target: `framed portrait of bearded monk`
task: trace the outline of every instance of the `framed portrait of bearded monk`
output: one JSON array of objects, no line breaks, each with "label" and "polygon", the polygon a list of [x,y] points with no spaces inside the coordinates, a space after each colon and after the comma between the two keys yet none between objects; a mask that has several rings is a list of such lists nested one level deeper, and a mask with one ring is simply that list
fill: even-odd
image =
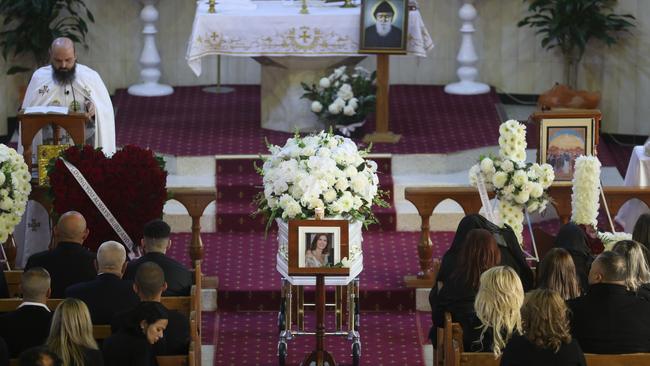
[{"label": "framed portrait of bearded monk", "polygon": [[405,54],[408,28],[408,0],[364,0],[362,4],[361,16],[360,53],[374,53]]}]

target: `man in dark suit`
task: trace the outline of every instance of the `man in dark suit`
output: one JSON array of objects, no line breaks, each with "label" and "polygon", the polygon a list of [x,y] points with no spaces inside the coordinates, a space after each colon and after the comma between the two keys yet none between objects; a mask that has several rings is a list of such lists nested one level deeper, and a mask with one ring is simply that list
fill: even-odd
[{"label": "man in dark suit", "polygon": [[572,312],[571,326],[572,334],[578,341],[584,353],[616,354],[646,352],[650,352],[650,302],[638,297],[626,289],[625,282],[627,271],[625,259],[620,255],[610,251],[602,252],[594,261],[589,272],[589,288],[586,295],[567,302]]},{"label": "man in dark suit", "polygon": [[366,48],[400,48],[402,45],[402,30],[392,24],[395,17],[395,10],[393,6],[390,2],[385,0],[378,5],[373,12],[373,16],[375,20],[375,24],[365,28],[364,33],[364,38],[363,43]]},{"label": "man in dark suit", "polygon": [[171,230],[168,224],[161,220],[157,219],[149,222],[145,225],[142,243],[144,249],[145,255],[129,264],[125,275],[125,279],[134,280],[138,268],[141,264],[149,261],[154,262],[160,266],[164,272],[164,277],[167,283],[167,288],[162,296],[189,296],[191,287],[193,283],[192,273],[180,263],[165,254],[171,245],[170,234]]},{"label": "man in dark suit", "polygon": [[[154,351],[156,355],[174,355],[187,353],[190,339],[189,328],[189,319],[185,316],[174,310],[167,310],[168,314],[168,325],[164,332],[164,337],[153,345]],[[156,302],[160,303],[163,292],[167,287],[163,270],[160,266],[153,262],[145,262],[140,265],[136,274],[133,288],[142,302]],[[132,310],[124,313],[118,314],[114,317],[112,325],[112,332],[115,333],[125,326]]]},{"label": "man in dark suit", "polygon": [[21,280],[21,288],[23,295],[23,301],[16,310],[0,316],[0,335],[7,343],[11,358],[17,357],[24,349],[43,344],[48,337],[52,315],[45,303],[50,294],[50,274],[44,269],[39,267],[35,267],[23,273]]},{"label": "man in dark suit", "polygon": [[43,267],[51,274],[52,298],[62,298],[67,287],[73,284],[92,280],[96,276],[95,261],[95,255],[82,246],[89,233],[84,217],[79,212],[71,211],[63,214],[59,220],[54,230],[56,246],[53,250],[36,253],[30,256],[25,267],[26,270],[35,267]]},{"label": "man in dark suit", "polygon": [[133,282],[121,279],[126,268],[126,252],[123,245],[114,241],[108,241],[100,245],[97,254],[97,267],[98,275],[94,280],[73,285],[68,287],[65,292],[65,297],[73,297],[82,300],[88,306],[93,324],[111,324],[114,315],[132,308],[138,304],[140,300],[133,289]]}]

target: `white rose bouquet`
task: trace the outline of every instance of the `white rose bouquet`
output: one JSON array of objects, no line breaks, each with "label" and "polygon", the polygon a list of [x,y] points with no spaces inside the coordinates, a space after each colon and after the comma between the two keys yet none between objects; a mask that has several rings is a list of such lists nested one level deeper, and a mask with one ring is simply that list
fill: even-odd
[{"label": "white rose bouquet", "polygon": [[0,243],[5,242],[16,226],[20,221],[25,209],[31,189],[31,176],[25,163],[22,155],[18,154],[15,150],[0,143]]},{"label": "white rose bouquet", "polygon": [[550,199],[547,190],[555,178],[553,168],[548,164],[526,163],[526,139],[526,127],[513,119],[501,124],[499,142],[499,157],[493,157],[485,156],[480,158],[478,163],[471,168],[469,174],[470,185],[478,186],[479,178],[483,180],[487,190],[493,189],[499,201],[499,212],[502,222],[511,226],[521,242],[523,227],[523,208],[531,213],[544,211]]},{"label": "white rose bouquet", "polygon": [[340,131],[344,136],[348,137],[365,122],[366,116],[375,108],[375,82],[376,74],[361,67],[355,67],[353,73],[348,73],[346,66],[341,66],[333,71],[329,76],[321,78],[317,84],[308,85],[303,82],[301,84],[305,92],[301,97],[312,101],[311,109],[323,123]]},{"label": "white rose bouquet", "polygon": [[323,208],[326,217],[336,217],[363,222],[365,225],[378,222],[371,209],[374,204],[385,208],[389,205],[382,197],[386,194],[378,189],[377,163],[366,158],[368,150],[358,150],[353,140],[322,131],[319,134],[301,137],[297,133],[293,138],[289,138],[284,146],[269,145],[270,157],[264,159],[262,168],[257,167],[258,173],[263,176],[264,191],[257,196],[255,202],[258,208],[256,212],[265,214],[268,218],[267,229],[276,217],[284,220],[313,218],[316,208]]}]

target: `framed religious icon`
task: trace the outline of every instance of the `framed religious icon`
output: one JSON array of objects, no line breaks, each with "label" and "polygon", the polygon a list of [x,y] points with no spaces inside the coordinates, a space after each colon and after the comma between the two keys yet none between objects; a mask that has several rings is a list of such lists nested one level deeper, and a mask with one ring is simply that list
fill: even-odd
[{"label": "framed religious icon", "polygon": [[361,9],[360,47],[360,53],[376,53],[405,54],[407,45],[408,21],[408,0],[363,0]]},{"label": "framed religious icon", "polygon": [[293,275],[313,275],[317,274],[336,275],[349,275],[349,268],[342,268],[340,263],[343,258],[348,257],[349,239],[348,228],[349,222],[345,220],[290,220],[289,224],[288,247],[288,274]]},{"label": "framed religious icon", "polygon": [[595,155],[596,127],[596,118],[587,116],[586,117],[546,118],[540,118],[540,142],[539,157],[540,163],[547,163],[552,166],[555,174],[555,183],[560,184],[571,184],[573,177],[576,158],[581,155]]}]

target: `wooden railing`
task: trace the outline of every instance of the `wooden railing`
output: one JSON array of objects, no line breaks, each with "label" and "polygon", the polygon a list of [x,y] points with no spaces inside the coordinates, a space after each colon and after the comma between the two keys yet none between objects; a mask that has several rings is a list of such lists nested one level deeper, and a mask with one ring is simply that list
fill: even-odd
[{"label": "wooden railing", "polygon": [[[169,188],[170,199],[175,200],[182,204],[186,209],[192,221],[191,230],[191,238],[189,248],[189,254],[192,262],[203,259],[204,252],[201,237],[201,228],[200,221],[205,209],[211,202],[216,200],[216,188]],[[51,199],[47,191],[50,188],[34,185],[29,199],[37,202],[43,206],[47,212],[52,212],[52,204]],[[15,266],[15,260],[16,252],[15,248],[9,247],[11,243],[9,240],[5,245],[9,262],[13,269]]]},{"label": "wooden railing", "polygon": [[[476,188],[468,186],[455,187],[443,186],[421,188],[409,187],[405,189],[405,198],[412,203],[417,209],[421,219],[421,234],[417,249],[420,269],[417,275],[405,276],[406,287],[415,287],[432,288],[434,276],[432,257],[434,243],[431,242],[429,220],[435,208],[444,200],[450,199],[458,203],[466,214],[478,213],[482,206],[479,195]],[[611,215],[615,216],[624,203],[635,198],[640,200],[650,207],[650,187],[605,187],[604,192]],[[572,186],[553,186],[548,190],[553,202],[552,202],[562,223],[567,223],[571,215],[571,200]]]}]

